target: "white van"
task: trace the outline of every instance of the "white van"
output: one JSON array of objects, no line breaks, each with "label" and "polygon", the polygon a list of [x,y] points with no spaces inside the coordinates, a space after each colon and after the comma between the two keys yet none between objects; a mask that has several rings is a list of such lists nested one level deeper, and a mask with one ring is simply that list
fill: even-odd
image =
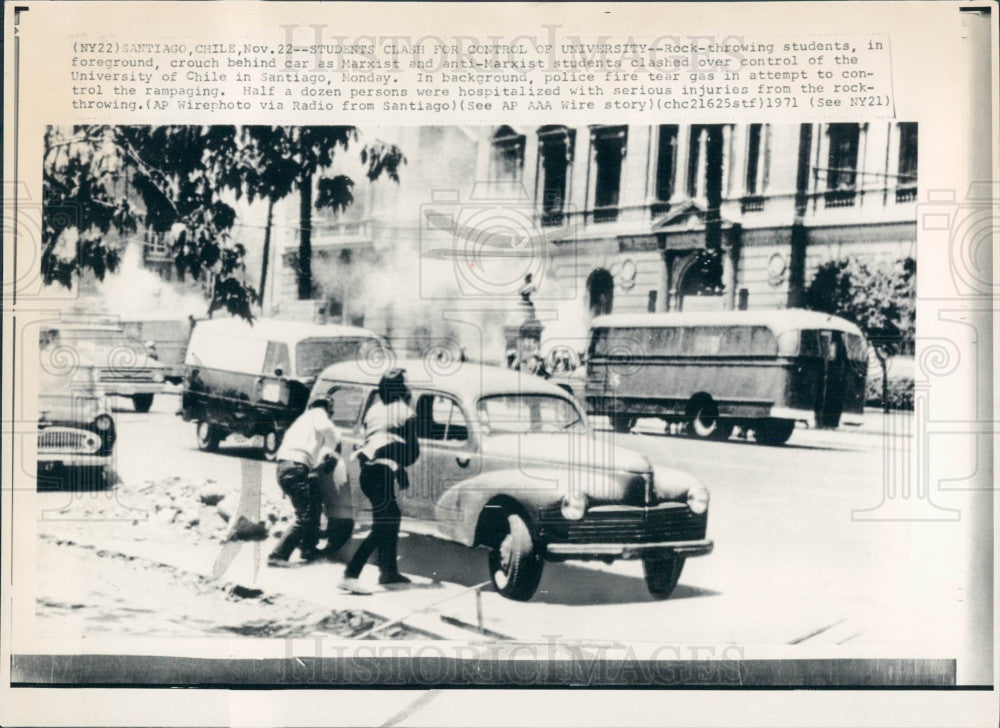
[{"label": "white van", "polygon": [[326,325],[259,318],[251,323],[239,318],[200,320],[193,328],[186,352],[181,415],[185,420],[196,422],[198,448],[207,451],[215,451],[220,442],[232,433],[251,438],[261,437],[265,458],[273,459],[286,429],[303,410],[317,375],[330,364],[358,358],[376,360],[388,354],[389,347],[386,341],[367,329],[338,325]]}]

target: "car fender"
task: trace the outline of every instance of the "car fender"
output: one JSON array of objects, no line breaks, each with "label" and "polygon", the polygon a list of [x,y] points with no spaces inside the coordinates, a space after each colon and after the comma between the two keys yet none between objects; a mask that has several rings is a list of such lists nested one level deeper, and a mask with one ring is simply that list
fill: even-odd
[{"label": "car fender", "polygon": [[435,506],[435,519],[437,527],[442,536],[468,546],[474,545],[476,530],[482,510],[491,502],[499,498],[509,498],[520,506],[530,521],[528,525],[533,531],[538,512],[560,501],[567,493],[578,490],[599,495],[603,493],[612,494],[620,491],[621,485],[613,473],[587,472],[585,484],[580,482],[580,477],[569,476],[566,469],[548,468],[532,468],[530,474],[520,469],[505,469],[480,474],[455,484],[439,498]]}]

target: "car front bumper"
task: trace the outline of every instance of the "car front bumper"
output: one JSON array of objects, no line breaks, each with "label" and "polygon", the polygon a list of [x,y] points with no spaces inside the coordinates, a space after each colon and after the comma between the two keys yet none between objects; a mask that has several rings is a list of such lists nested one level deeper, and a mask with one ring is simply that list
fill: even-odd
[{"label": "car front bumper", "polygon": [[136,395],[149,394],[154,395],[162,393],[164,388],[162,383],[128,383],[107,382],[100,384],[102,392],[109,396],[117,396],[128,397]]},{"label": "car front bumper", "polygon": [[54,453],[38,452],[37,459],[39,468],[44,470],[59,465],[70,467],[103,467],[111,463],[112,455],[106,455],[75,453]]},{"label": "car front bumper", "polygon": [[654,542],[646,543],[547,543],[545,555],[549,560],[624,559],[651,558],[681,558],[707,555],[713,550],[714,542],[708,539],[699,540]]}]

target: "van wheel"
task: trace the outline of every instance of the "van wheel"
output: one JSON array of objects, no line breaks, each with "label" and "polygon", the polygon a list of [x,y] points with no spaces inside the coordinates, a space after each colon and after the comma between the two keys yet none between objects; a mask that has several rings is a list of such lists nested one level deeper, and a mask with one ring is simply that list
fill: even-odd
[{"label": "van wheel", "polygon": [[151,408],[154,398],[154,394],[140,394],[132,395],[132,399],[135,411],[142,413],[148,412]]},{"label": "van wheel", "polygon": [[795,422],[792,420],[780,419],[761,420],[754,429],[754,436],[757,443],[768,445],[780,445],[785,443],[789,439],[795,428]]},{"label": "van wheel", "polygon": [[648,591],[654,597],[658,599],[666,599],[671,595],[677,584],[685,563],[685,558],[653,559],[643,559],[643,569]]},{"label": "van wheel", "polygon": [[497,592],[510,599],[520,601],[529,601],[534,594],[539,584],[544,563],[536,550],[526,523],[521,516],[515,513],[507,513],[506,518],[506,532],[502,534],[499,544],[490,551],[489,562],[491,580]]},{"label": "van wheel", "polygon": [[272,428],[263,435],[263,452],[265,460],[273,463],[276,459],[277,453],[281,443],[282,435],[278,433],[276,429]]},{"label": "van wheel", "polygon": [[636,421],[636,418],[625,414],[616,414],[610,416],[610,422],[615,432],[625,434],[629,433],[635,425]]},{"label": "van wheel", "polygon": [[[701,439],[726,439],[721,437],[717,405],[710,399],[703,399],[688,406],[688,424],[690,434]],[[728,437],[732,429],[730,425],[729,431],[724,437]]]},{"label": "van wheel", "polygon": [[215,452],[224,435],[218,427],[206,421],[199,421],[197,425],[196,433],[197,443],[199,450],[207,452]]}]

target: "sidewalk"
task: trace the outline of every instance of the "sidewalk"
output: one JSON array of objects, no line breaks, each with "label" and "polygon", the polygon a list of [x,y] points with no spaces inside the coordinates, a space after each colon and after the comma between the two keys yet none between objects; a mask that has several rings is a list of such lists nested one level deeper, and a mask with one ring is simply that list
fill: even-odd
[{"label": "sidewalk", "polygon": [[910,436],[914,430],[914,412],[910,410],[891,410],[887,415],[880,408],[865,408],[862,425],[854,426],[841,424],[839,429],[843,431],[876,435],[901,436]]}]

